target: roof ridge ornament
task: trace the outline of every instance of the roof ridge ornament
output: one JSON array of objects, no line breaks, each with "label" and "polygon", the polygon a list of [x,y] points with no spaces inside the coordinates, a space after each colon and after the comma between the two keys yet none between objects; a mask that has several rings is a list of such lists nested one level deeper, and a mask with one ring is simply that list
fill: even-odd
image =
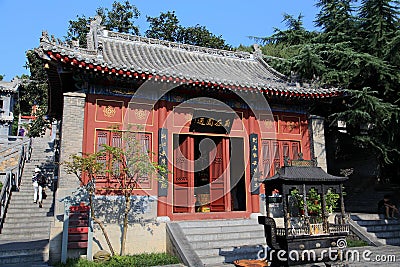
[{"label": "roof ridge ornament", "polygon": [[105,27],[101,26],[102,18],[101,16],[97,15],[96,15],[93,20],[90,21],[89,29],[89,33],[87,35],[87,48],[90,50],[97,50],[98,46],[98,39],[97,35],[102,33],[101,32],[101,30]]},{"label": "roof ridge ornament", "polygon": [[257,44],[253,44],[254,53],[253,54],[255,58],[262,58],[263,56],[262,51],[259,45]]}]

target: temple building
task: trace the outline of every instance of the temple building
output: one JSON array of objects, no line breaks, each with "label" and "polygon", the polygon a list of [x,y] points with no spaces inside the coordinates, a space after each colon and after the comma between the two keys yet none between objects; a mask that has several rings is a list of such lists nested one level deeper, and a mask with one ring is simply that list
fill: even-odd
[{"label": "temple building", "polygon": [[[326,170],[324,118],[309,112],[314,104],[323,105],[342,93],[337,88],[323,89],[293,82],[269,66],[263,59],[260,49],[256,46],[253,53],[220,50],[146,38],[104,30],[99,23],[93,21],[87,39],[87,48],[59,42],[44,32],[36,52],[43,60],[49,78],[49,115],[61,121],[61,161],[68,160],[69,155],[80,153],[92,153],[98,151],[102,145],[121,146],[123,131],[134,131],[154,162],[168,165],[167,186],[162,186],[160,180],[145,176],[139,178],[133,193],[138,198],[149,199],[144,216],[160,221],[199,220],[245,218],[251,218],[263,212],[261,196],[265,193],[261,181],[274,175],[286,160],[302,158],[306,160],[316,159],[319,166]],[[56,199],[67,198],[79,185],[78,180],[61,166]],[[107,174],[96,179],[96,187],[99,195],[112,195],[113,177]],[[56,219],[52,232],[53,257],[57,257],[56,252],[61,236],[62,222]],[[56,203],[55,212],[56,217],[64,212],[63,203]],[[165,230],[161,224],[155,232],[165,237]]]}]

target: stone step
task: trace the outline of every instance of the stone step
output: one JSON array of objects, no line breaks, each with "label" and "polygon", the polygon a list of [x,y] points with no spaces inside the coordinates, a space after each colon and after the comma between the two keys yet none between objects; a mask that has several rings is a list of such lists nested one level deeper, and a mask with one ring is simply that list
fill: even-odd
[{"label": "stone step", "polygon": [[239,239],[218,240],[209,241],[205,241],[203,242],[199,241],[191,242],[192,247],[195,249],[213,248],[217,248],[229,246],[236,247],[242,246],[263,245],[266,243],[265,236],[250,239],[249,238]]},{"label": "stone step", "polygon": [[378,220],[383,219],[383,216],[379,214],[373,213],[351,213],[350,216],[351,219],[355,221],[362,220]]},{"label": "stone step", "polygon": [[8,208],[7,213],[8,215],[12,214],[12,215],[20,213],[24,213],[29,214],[29,216],[38,212],[41,213],[40,211],[44,211],[45,210],[47,211],[52,208],[53,204],[49,201],[46,200],[42,201],[42,208],[39,208],[39,203],[34,203],[31,198],[29,201],[24,204],[18,204],[18,205],[14,203],[11,207]]},{"label": "stone step", "polygon": [[2,233],[1,236],[2,239],[18,241],[26,239],[48,239],[49,237],[49,235],[50,229],[47,229],[47,231],[41,232],[33,232],[15,233]]},{"label": "stone step", "polygon": [[398,225],[399,223],[399,221],[397,220],[391,220],[384,219],[380,220],[363,220],[355,221],[361,226],[366,226],[364,227],[371,226],[377,226],[394,225]]},{"label": "stone step", "polygon": [[8,255],[0,256],[0,266],[7,267],[11,267],[28,266],[32,267],[47,266],[42,264],[48,261],[48,252],[43,252],[35,250],[31,250],[33,251],[27,251],[13,255]]},{"label": "stone step", "polygon": [[[241,239],[249,239],[258,238],[259,236],[259,231],[249,231],[246,229],[241,230],[243,231],[236,232],[222,233],[218,233],[210,234],[205,231],[205,233],[203,234],[192,234],[186,233],[186,235],[187,239],[191,242],[200,242],[217,241],[221,241],[225,240],[227,241]],[[207,231],[207,228],[203,229]]]},{"label": "stone step", "polygon": [[43,208],[35,207],[36,210],[34,210],[35,212],[24,213],[18,212],[20,213],[11,213],[7,212],[6,219],[7,220],[11,218],[22,218],[29,217],[33,218],[38,217],[44,218],[47,217],[51,217],[53,216],[53,212],[50,212],[49,209],[45,208]]},{"label": "stone step", "polygon": [[392,231],[400,231],[400,225],[398,224],[384,224],[378,225],[380,224],[373,224],[375,225],[363,226],[363,228],[368,232],[375,232]]},{"label": "stone step", "polygon": [[213,256],[228,255],[239,253],[248,254],[252,254],[250,255],[257,254],[260,250],[264,250],[264,247],[260,245],[256,245],[258,246],[251,246],[231,247],[211,248],[197,249],[196,252],[197,254],[200,258],[209,256]]},{"label": "stone step", "polygon": [[202,228],[209,227],[226,226],[230,226],[237,225],[235,226],[254,225],[258,225],[258,223],[256,220],[252,220],[248,219],[250,220],[218,220],[198,221],[185,221],[179,222],[179,224],[182,229],[189,228]]},{"label": "stone step", "polygon": [[380,232],[375,232],[373,233],[376,237],[380,239],[395,238],[400,238],[400,231],[384,231]]},{"label": "stone step", "polygon": [[[34,192],[32,188],[30,192],[24,191],[26,192],[21,192],[13,193],[12,198],[12,200],[23,200],[32,199],[33,201]],[[49,194],[51,195],[54,193],[49,189],[47,187],[46,193],[49,198]]]},{"label": "stone step", "polygon": [[15,225],[5,225],[7,226],[2,229],[1,236],[9,234],[11,235],[14,234],[27,234],[29,235],[34,234],[38,234],[45,235],[49,233],[50,226],[50,222],[36,222],[34,223],[30,223],[28,228],[26,224],[25,227],[21,227],[21,223],[19,226]]},{"label": "stone step", "polygon": [[380,238],[377,240],[383,244],[388,245],[392,245],[399,246],[400,244],[400,238],[396,237],[394,238],[388,238],[382,239]]},{"label": "stone step", "polygon": [[[4,222],[4,225],[6,225],[6,228],[3,228],[2,233],[7,230],[10,229],[33,229],[31,230],[41,229],[45,228],[46,229],[51,226],[51,221],[50,219],[46,217],[47,218],[42,218],[42,220],[39,220],[31,219],[28,224],[25,222],[20,221],[14,222]],[[29,226],[29,228],[26,227]]]},{"label": "stone step", "polygon": [[[256,259],[256,254],[254,257],[250,256],[247,254],[241,254],[240,253],[236,254],[227,256],[212,256],[204,257],[200,258],[202,262],[205,266],[216,266],[217,264],[226,263],[233,263],[233,261],[240,259]],[[226,265],[221,265],[224,266]]]},{"label": "stone step", "polygon": [[34,215],[30,216],[14,217],[6,217],[5,224],[13,224],[24,223],[28,224],[32,222],[43,222],[47,221],[50,222],[54,219],[53,216],[48,216],[44,217],[41,215],[32,216]]},{"label": "stone step", "polygon": [[259,225],[253,224],[255,225],[250,224],[252,225],[244,225],[246,226],[240,225],[232,225],[228,227],[218,226],[212,226],[200,228],[190,227],[182,228],[183,231],[192,234],[209,234],[230,233],[236,233],[244,230],[244,226],[246,231],[263,231],[263,226],[258,224]]}]

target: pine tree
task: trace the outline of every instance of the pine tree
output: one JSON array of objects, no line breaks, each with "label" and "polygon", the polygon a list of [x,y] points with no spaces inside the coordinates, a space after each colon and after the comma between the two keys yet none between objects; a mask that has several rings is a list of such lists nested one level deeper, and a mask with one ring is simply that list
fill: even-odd
[{"label": "pine tree", "polygon": [[364,41],[363,47],[364,51],[382,58],[387,48],[388,43],[395,37],[399,26],[399,0],[362,0],[360,10],[359,10],[361,22],[361,34]]}]

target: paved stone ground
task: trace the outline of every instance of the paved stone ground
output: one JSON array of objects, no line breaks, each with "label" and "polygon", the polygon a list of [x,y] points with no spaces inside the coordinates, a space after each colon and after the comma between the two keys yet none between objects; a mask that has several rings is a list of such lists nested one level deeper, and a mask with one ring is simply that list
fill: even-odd
[{"label": "paved stone ground", "polygon": [[[400,246],[394,246],[386,245],[378,247],[370,246],[351,248],[347,249],[348,260],[341,262],[331,263],[331,265],[323,263],[314,264],[310,264],[296,265],[299,267],[324,267],[328,266],[337,267],[354,267],[387,266],[400,266]],[[220,265],[206,265],[212,267],[233,267],[233,264],[222,264]],[[178,264],[173,265],[166,265],[169,267],[183,267],[186,265]],[[350,259],[352,255],[354,255],[354,259]],[[344,258],[347,256],[343,256]]]}]

